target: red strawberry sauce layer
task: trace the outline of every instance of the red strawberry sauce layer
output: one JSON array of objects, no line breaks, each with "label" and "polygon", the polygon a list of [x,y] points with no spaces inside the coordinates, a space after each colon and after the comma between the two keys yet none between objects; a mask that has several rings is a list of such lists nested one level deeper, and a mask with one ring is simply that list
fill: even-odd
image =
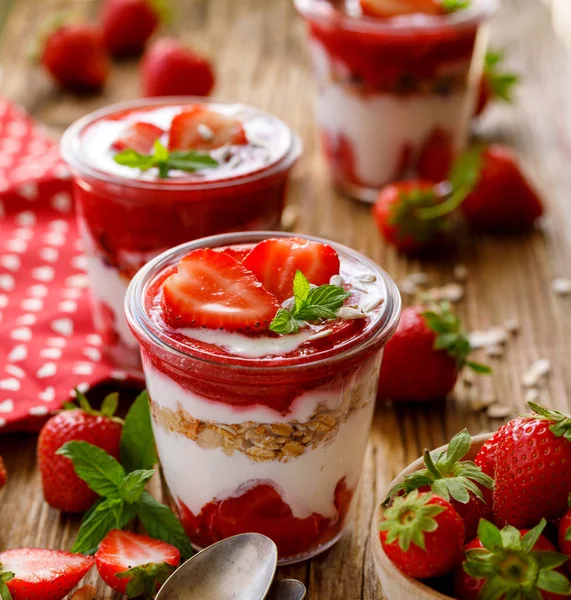
[{"label": "red strawberry sauce layer", "polygon": [[272,485],[261,483],[249,488],[241,494],[221,500],[210,502],[201,509],[200,514],[195,515],[180,501],[171,502],[172,507],[193,543],[202,548],[228,537],[245,532],[254,532],[263,534],[271,538],[277,545],[280,558],[284,559],[301,555],[331,541],[342,531],[354,491],[347,488],[344,477],[338,483],[335,489],[334,502],[338,517],[329,519],[315,512],[303,519],[294,517],[291,509]]},{"label": "red strawberry sauce layer", "polygon": [[[162,302],[162,285],[176,267],[170,267],[161,273],[148,288],[145,300],[145,309],[160,335],[173,347],[183,352],[188,358],[181,361],[166,360],[162,352],[157,353],[144,339],[140,341],[146,370],[153,368],[159,371],[188,391],[207,399],[233,406],[238,409],[254,406],[267,406],[284,415],[290,411],[295,401],[306,392],[314,391],[318,388],[324,391],[340,391],[345,384],[347,378],[380,349],[376,344],[359,353],[352,353],[348,351],[365,342],[373,335],[379,324],[379,317],[350,320],[338,319],[327,324],[327,328],[333,330],[332,334],[322,339],[308,340],[295,349],[283,355],[252,358],[232,354],[220,346],[192,338],[192,329],[172,329],[164,320]],[[341,258],[341,274],[346,281],[350,281],[350,272],[356,268],[362,273],[364,267]],[[279,338],[278,334],[268,331],[260,334],[241,332],[236,334],[247,336],[253,341],[262,337]],[[355,290],[347,303],[363,301],[365,295]],[[323,360],[332,359],[347,351],[348,357],[341,361]],[[233,252],[251,248],[251,245],[232,246]],[[268,373],[273,367],[284,367],[281,371]],[[251,367],[247,369],[234,368],[239,366]]]}]

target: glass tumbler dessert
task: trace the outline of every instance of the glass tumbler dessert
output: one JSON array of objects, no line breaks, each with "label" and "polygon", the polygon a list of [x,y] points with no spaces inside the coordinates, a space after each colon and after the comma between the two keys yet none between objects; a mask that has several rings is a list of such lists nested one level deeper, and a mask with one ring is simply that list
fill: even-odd
[{"label": "glass tumbler dessert", "polygon": [[313,237],[290,237],[270,231],[215,236],[191,242],[165,252],[143,267],[131,281],[126,300],[127,320],[140,344],[159,458],[173,508],[197,549],[242,532],[257,531],[270,537],[277,543],[281,565],[304,560],[332,546],[341,536],[361,472],[374,406],[383,347],[395,330],[400,314],[400,297],[394,283],[379,266],[354,250]]},{"label": "glass tumbler dessert", "polygon": [[296,8],[306,20],[316,88],[316,116],[326,159],[335,184],[344,192],[365,201],[375,201],[378,188],[390,182],[407,176],[415,171],[427,179],[440,180],[446,177],[452,158],[465,146],[483,65],[487,36],[485,24],[495,8],[497,0],[472,0],[468,7],[446,14],[423,14],[422,10],[437,13],[445,3],[436,0],[295,0]]},{"label": "glass tumbler dessert", "polygon": [[143,264],[166,249],[193,239],[224,232],[278,227],[286,196],[290,171],[301,151],[299,139],[281,120],[265,112],[243,105],[187,97],[137,100],[108,107],[90,114],[73,124],[62,137],[61,152],[75,175],[74,192],[91,284],[95,325],[112,359],[123,368],[138,368],[140,364],[138,344],[127,326],[123,309],[125,292],[129,281]]}]

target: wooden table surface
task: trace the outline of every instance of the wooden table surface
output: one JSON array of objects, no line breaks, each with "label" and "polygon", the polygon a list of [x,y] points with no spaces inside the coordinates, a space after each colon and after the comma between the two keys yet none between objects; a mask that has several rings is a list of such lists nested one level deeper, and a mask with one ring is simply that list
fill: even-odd
[{"label": "wooden table surface", "polygon": [[[462,262],[469,268],[465,299],[457,305],[469,328],[486,328],[516,317],[522,329],[509,343],[504,358],[491,360],[495,374],[478,382],[470,391],[461,386],[455,395],[439,405],[378,407],[362,478],[362,489],[346,535],[333,549],[311,561],[280,570],[280,575],[297,577],[307,583],[310,600],[349,600],[383,598],[369,551],[369,530],[372,513],[390,479],[427,447],[436,447],[465,426],[474,434],[494,428],[501,424],[472,409],[470,400],[496,394],[501,403],[523,412],[525,391],[520,382],[523,372],[537,358],[549,358],[554,371],[542,394],[543,401],[559,409],[568,409],[571,388],[571,297],[555,296],[550,285],[555,276],[571,277],[571,59],[553,33],[548,8],[536,0],[505,0],[492,28],[493,45],[506,48],[510,65],[524,76],[515,106],[493,106],[476,129],[480,137],[513,145],[525,158],[549,206],[549,217],[543,229],[525,237],[497,239],[463,235],[457,255],[424,264],[404,258],[382,243],[371,220],[369,207],[336,194],[329,185],[325,166],[319,150],[312,112],[312,85],[302,25],[289,0],[172,0],[177,17],[170,30],[215,58],[218,72],[217,94],[222,98],[254,104],[279,115],[300,134],[306,147],[294,175],[289,202],[299,207],[298,231],[330,238],[360,250],[381,264],[399,282],[410,272],[429,272],[433,285],[451,281],[453,265]],[[26,62],[26,52],[43,20],[55,11],[68,8],[87,15],[96,14],[96,0],[13,0],[0,37],[1,93],[25,106],[36,118],[60,134],[73,120],[105,104],[138,96],[138,75],[135,61],[116,65],[106,92],[99,96],[78,98],[55,89],[45,76]],[[0,548],[23,546],[70,548],[79,520],[60,514],[43,503],[38,472],[35,465],[35,436],[13,434],[0,437],[0,453],[5,457],[12,481],[0,494]],[[113,593],[100,582],[98,598],[113,598]],[[87,581],[98,581],[95,570]]]}]

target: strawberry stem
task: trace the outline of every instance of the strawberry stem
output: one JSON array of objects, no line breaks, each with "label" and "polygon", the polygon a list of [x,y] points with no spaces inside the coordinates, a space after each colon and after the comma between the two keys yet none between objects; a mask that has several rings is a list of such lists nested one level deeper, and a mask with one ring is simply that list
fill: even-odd
[{"label": "strawberry stem", "polygon": [[443,202],[434,206],[426,208],[421,208],[417,210],[417,218],[421,220],[430,220],[435,219],[450,213],[460,206],[472,189],[470,185],[464,185],[454,190],[453,190],[449,197]]}]

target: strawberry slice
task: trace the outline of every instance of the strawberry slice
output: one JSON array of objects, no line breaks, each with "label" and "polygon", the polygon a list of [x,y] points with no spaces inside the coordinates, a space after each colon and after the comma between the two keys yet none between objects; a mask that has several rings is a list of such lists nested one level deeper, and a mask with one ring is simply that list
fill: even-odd
[{"label": "strawberry slice", "polygon": [[329,283],[331,277],[339,273],[340,263],[337,253],[331,246],[304,239],[291,237],[265,240],[254,247],[243,263],[245,267],[251,271],[267,290],[276,296],[278,300],[282,302],[293,295],[293,282],[296,271],[300,270],[305,276],[309,282],[318,286]]},{"label": "strawberry slice", "polygon": [[174,328],[189,326],[200,326],[213,329],[221,328],[229,330],[248,330],[265,331],[280,307],[274,295],[262,287],[251,272],[227,253],[208,249],[200,249],[192,252],[180,261],[176,272],[167,278],[163,286],[163,304],[165,321]]},{"label": "strawberry slice", "polygon": [[389,18],[408,14],[419,13],[431,15],[440,15],[445,13],[441,0],[360,0],[361,7],[363,14],[372,17]]},{"label": "strawberry slice", "polygon": [[[0,591],[4,591],[6,585],[13,600],[61,600],[72,590],[92,567],[94,563],[93,557],[61,551],[35,548],[11,549],[0,553]],[[10,580],[8,573],[14,574]]]},{"label": "strawberry slice", "polygon": [[[95,556],[96,567],[103,580],[112,588],[125,595],[132,590],[127,587],[134,584],[150,593],[144,597],[152,597],[166,579],[180,563],[180,553],[177,548],[165,542],[127,531],[117,530],[111,530],[100,544]],[[126,571],[130,572],[124,575]]]},{"label": "strawberry slice", "polygon": [[200,107],[194,107],[175,116],[171,124],[169,143],[169,150],[211,150],[227,144],[240,145],[249,143],[241,122],[232,117]]},{"label": "strawberry slice", "polygon": [[239,262],[242,263],[246,257],[250,252],[250,249],[246,248],[236,247],[229,246],[222,251],[231,256]]},{"label": "strawberry slice", "polygon": [[120,134],[120,135],[112,144],[112,149],[119,152],[127,149],[131,149],[141,154],[149,154],[153,148],[154,142],[163,135],[164,131],[159,127],[147,122],[137,122],[132,124]]}]

